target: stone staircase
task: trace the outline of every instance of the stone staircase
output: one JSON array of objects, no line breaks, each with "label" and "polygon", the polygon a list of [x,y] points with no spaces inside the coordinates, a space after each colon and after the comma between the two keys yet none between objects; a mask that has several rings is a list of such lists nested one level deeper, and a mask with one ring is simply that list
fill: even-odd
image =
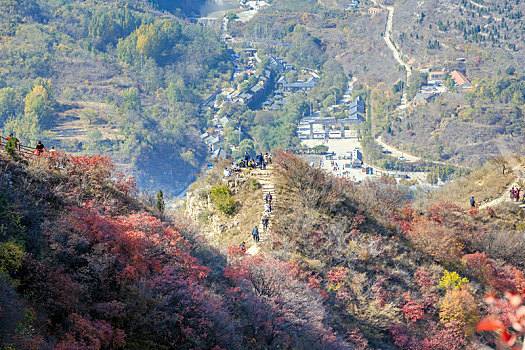
[{"label": "stone staircase", "polygon": [[[258,244],[253,244],[247,251],[248,254],[255,255],[260,251],[260,245],[264,244],[270,240],[270,233],[277,203],[278,200],[276,196],[275,187],[273,177],[273,166],[269,165],[265,170],[255,169],[250,172],[250,176],[257,180],[261,186],[263,194],[260,199],[261,207],[261,214],[259,218],[259,234],[260,240]],[[265,233],[261,220],[264,214],[265,197],[269,192],[272,196],[272,204],[271,206],[272,210],[269,216],[270,219],[267,230]]]}]

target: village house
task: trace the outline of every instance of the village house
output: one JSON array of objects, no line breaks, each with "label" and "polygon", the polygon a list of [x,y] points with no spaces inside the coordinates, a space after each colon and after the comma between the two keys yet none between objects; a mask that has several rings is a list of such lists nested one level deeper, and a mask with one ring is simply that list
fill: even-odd
[{"label": "village house", "polygon": [[430,102],[436,95],[435,93],[431,92],[425,92],[419,91],[415,96],[413,100],[416,105],[418,105]]},{"label": "village house", "polygon": [[471,82],[468,79],[465,75],[458,71],[454,71],[450,73],[450,74],[456,85],[457,86],[463,89],[467,89],[472,88]]},{"label": "village house", "polygon": [[349,119],[356,121],[365,121],[365,105],[363,99],[359,95],[350,105],[349,115]]},{"label": "village house", "polygon": [[286,77],[282,76],[278,81],[277,83],[283,91],[308,91],[315,87],[319,79],[319,78],[315,77],[311,77],[306,81],[300,81],[293,83],[288,83]]},{"label": "village house", "polygon": [[382,12],[382,10],[383,9],[379,8],[372,7],[368,9],[368,13],[374,15],[378,14]]},{"label": "village house", "polygon": [[443,71],[430,71],[429,73],[428,80],[431,81],[442,81],[445,75],[445,72]]}]

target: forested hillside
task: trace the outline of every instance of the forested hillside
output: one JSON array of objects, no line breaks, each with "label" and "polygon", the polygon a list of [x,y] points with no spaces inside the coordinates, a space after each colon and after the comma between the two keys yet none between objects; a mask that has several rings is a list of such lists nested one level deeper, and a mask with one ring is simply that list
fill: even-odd
[{"label": "forested hillside", "polygon": [[226,49],[219,41],[216,31],[169,16],[160,17],[150,4],[138,1],[97,2],[93,1],[62,2],[25,0],[21,1],[5,0],[0,3],[1,34],[0,59],[3,68],[0,74],[0,128],[3,134],[15,133],[24,144],[35,144],[37,140],[71,152],[99,152],[112,155],[121,165],[126,165],[142,187],[154,185],[173,190],[181,189],[199,169],[206,153],[206,147],[199,139],[200,128],[206,125],[206,118],[200,114],[198,106],[223,79],[229,79],[231,67],[227,60]]},{"label": "forested hillside", "polygon": [[394,39],[405,62],[409,62],[414,71],[423,70],[412,75],[409,94],[412,98],[430,79],[428,71],[461,72],[470,79],[473,87],[469,89],[459,88],[451,77],[446,75],[443,84],[450,92],[438,95],[426,103],[416,103],[403,120],[394,115],[385,118],[384,113],[383,138],[393,145],[403,145],[407,151],[431,159],[476,166],[495,156],[502,154],[523,152],[522,128],[525,123],[523,105],[525,98],[524,72],[522,63],[525,59],[523,43],[524,27],[521,19],[525,4],[521,1],[440,1],[395,1],[393,33]]}]

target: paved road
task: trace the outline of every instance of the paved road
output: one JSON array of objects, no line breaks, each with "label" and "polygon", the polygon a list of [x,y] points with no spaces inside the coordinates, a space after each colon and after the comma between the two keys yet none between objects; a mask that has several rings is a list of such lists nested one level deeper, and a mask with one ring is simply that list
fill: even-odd
[{"label": "paved road", "polygon": [[391,155],[398,158],[402,156],[409,162],[416,162],[420,160],[421,158],[407,153],[399,150],[387,144],[382,141],[382,136],[380,136],[374,140],[386,150],[392,153],[391,154]]}]

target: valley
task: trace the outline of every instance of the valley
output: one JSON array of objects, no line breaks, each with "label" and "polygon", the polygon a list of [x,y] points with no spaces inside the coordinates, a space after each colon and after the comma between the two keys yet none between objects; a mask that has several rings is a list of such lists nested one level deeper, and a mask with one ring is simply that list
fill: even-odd
[{"label": "valley", "polygon": [[523,0],[196,0],[70,0],[1,0],[0,5],[0,311],[0,349],[127,350],[141,349],[286,350],[412,350],[515,349],[525,347],[525,192],[525,93]]}]

